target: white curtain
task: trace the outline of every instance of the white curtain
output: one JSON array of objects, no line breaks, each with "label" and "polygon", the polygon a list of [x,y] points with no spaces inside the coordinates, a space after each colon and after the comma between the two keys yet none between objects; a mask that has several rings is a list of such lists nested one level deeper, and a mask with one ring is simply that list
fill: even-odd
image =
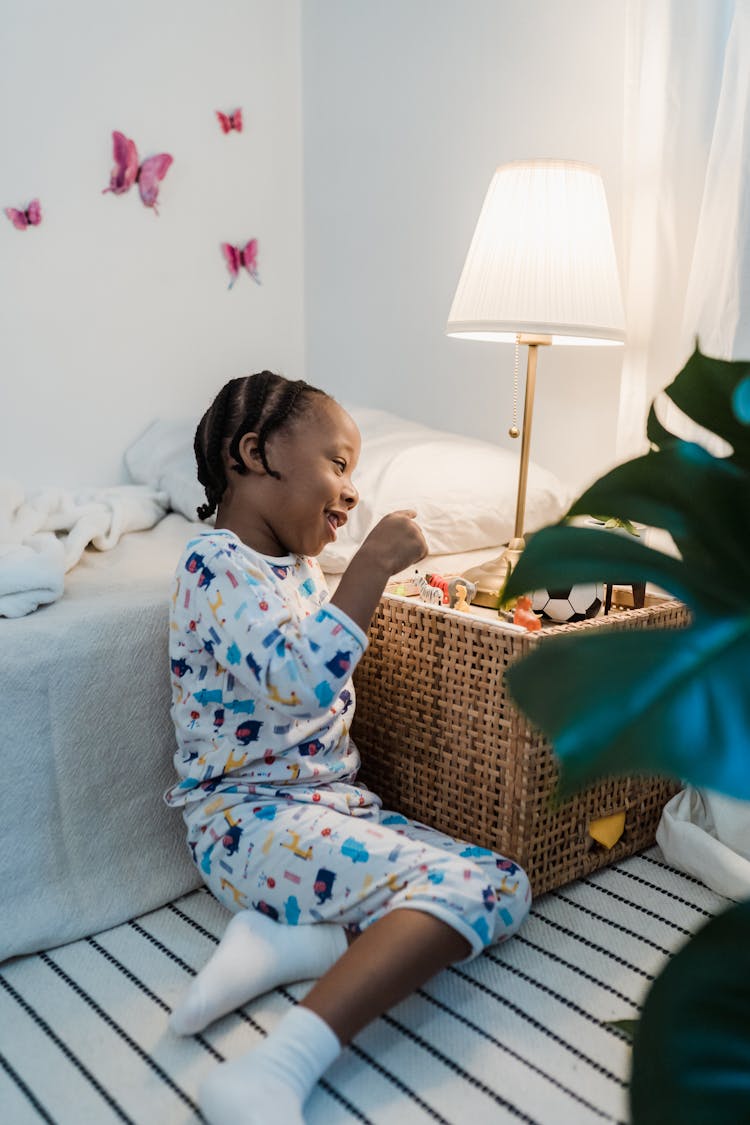
[{"label": "white curtain", "polygon": [[685,305],[684,324],[688,332],[698,334],[705,353],[728,359],[750,359],[750,201],[747,196],[750,185],[750,2],[746,0],[723,6],[731,11],[731,20],[721,72],[722,79],[708,161]]},{"label": "white curtain", "polygon": [[[627,7],[624,150],[623,157],[624,282],[628,338],[623,361],[617,447],[620,461],[645,450],[645,421],[651,400],[676,376],[699,336],[704,352],[725,358],[750,355],[750,254],[746,192],[750,167],[750,108],[748,104],[748,73],[750,69],[750,0],[629,0]],[[672,406],[662,418],[671,426],[680,424]],[[699,437],[693,427],[684,436]]]},{"label": "white curtain", "polygon": [[[678,372],[698,339],[705,354],[727,359],[750,359],[750,0],[628,0],[627,19],[623,205],[625,228],[624,283],[628,338],[623,364],[618,432],[618,459],[624,460],[645,450],[645,423],[649,404]],[[750,896],[750,804],[690,786],[669,803],[662,817],[657,838],[668,861],[730,898]],[[673,430],[721,455],[725,443],[696,426],[664,398],[657,403],[661,419]]]}]

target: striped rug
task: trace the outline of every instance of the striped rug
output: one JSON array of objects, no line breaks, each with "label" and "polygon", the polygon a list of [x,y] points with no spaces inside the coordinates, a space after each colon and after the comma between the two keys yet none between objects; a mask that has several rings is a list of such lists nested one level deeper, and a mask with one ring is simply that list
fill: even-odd
[{"label": "striped rug", "polygon": [[[729,903],[693,879],[670,869],[656,848],[540,898],[518,937],[469,964],[448,969],[361,1033],[324,1077],[306,1106],[310,1125],[362,1122],[377,1125],[497,1125],[518,1121],[546,1125],[626,1122],[630,1049],[624,1034],[607,1021],[636,1017],[648,986],[662,965],[699,926]],[[166,1029],[171,1006],[214,948],[229,916],[201,889],[161,909],[96,936],[0,966],[0,1120],[6,1125],[47,1122],[63,1125],[102,1125],[116,1121],[147,1125],[183,1125],[200,1121],[195,1098],[200,1079],[220,1060],[237,1056],[259,1042],[310,986],[302,984],[279,989],[218,1022],[199,1037],[181,1041]]]}]

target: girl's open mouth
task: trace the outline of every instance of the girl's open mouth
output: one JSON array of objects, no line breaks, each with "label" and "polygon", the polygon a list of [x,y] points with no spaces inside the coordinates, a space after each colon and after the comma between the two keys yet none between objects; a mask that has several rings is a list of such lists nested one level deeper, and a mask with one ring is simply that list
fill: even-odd
[{"label": "girl's open mouth", "polygon": [[346,522],[346,517],[336,512],[331,511],[326,513],[326,518],[335,540],[338,528]]}]

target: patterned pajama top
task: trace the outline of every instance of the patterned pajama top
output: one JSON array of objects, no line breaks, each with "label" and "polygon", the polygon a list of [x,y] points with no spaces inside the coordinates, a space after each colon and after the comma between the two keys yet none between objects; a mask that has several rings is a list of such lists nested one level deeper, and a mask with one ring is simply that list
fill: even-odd
[{"label": "patterned pajama top", "polygon": [[371,813],[380,802],[374,794],[353,784],[361,760],[348,732],[355,707],[351,676],[368,643],[365,634],[343,611],[330,604],[325,580],[317,560],[300,556],[268,557],[257,553],[226,529],[203,532],[187,544],[176,570],[171,598],[169,647],[172,676],[172,715],[179,744],[173,760],[180,780],[164,794],[170,806],[182,806],[187,818],[207,796],[222,794],[224,809],[247,800],[248,796],[319,803],[348,814]]}]

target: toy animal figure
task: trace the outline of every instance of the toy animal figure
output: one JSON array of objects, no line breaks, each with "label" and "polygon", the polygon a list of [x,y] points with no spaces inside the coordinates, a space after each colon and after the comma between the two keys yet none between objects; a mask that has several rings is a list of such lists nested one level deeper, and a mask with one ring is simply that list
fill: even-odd
[{"label": "toy animal figure", "polygon": [[418,588],[420,597],[426,602],[431,605],[440,605],[443,601],[443,591],[438,587],[431,585],[427,579],[415,570],[413,580]]},{"label": "toy animal figure", "polygon": [[447,580],[440,575],[436,574],[427,574],[426,577],[427,582],[432,586],[441,590],[443,595],[442,600],[442,604],[449,604],[450,598]]},{"label": "toy animal figure", "polygon": [[455,586],[456,597],[452,608],[462,612],[469,612],[469,604],[467,600],[467,586],[462,582],[457,582]]},{"label": "toy animal figure", "polygon": [[41,208],[39,199],[35,197],[24,211],[9,207],[4,209],[6,215],[16,229],[23,230],[28,229],[26,227],[39,225],[41,221]]},{"label": "toy animal figure", "polygon": [[152,208],[157,215],[156,203],[160,184],[173,161],[172,155],[162,153],[148,158],[140,164],[135,143],[119,131],[114,131],[112,135],[113,143],[113,156],[115,164],[111,174],[109,187],[103,189],[103,193],[123,194],[129,190],[134,183],[138,184],[139,194],[144,205]]},{"label": "toy animal figure", "polygon": [[233,287],[239,275],[240,268],[244,267],[257,284],[261,284],[257,267],[257,259],[258,243],[257,239],[250,239],[243,248],[233,246],[228,243],[221,243],[221,250],[230,274],[229,290]]},{"label": "toy animal figure", "polygon": [[520,596],[517,601],[513,617],[513,623],[517,625],[521,625],[529,631],[535,631],[541,629],[541,621],[533,611],[531,599],[527,596]]},{"label": "toy animal figure", "polygon": [[237,108],[233,113],[227,114],[217,110],[216,115],[223,133],[226,134],[233,130],[241,133],[243,127],[242,112],[242,108]]},{"label": "toy animal figure", "polygon": [[465,588],[463,597],[467,603],[471,603],[476,595],[477,589],[476,584],[462,576],[456,576],[448,580],[448,590],[450,606],[457,609],[456,603],[458,596],[458,586],[461,585]]}]

